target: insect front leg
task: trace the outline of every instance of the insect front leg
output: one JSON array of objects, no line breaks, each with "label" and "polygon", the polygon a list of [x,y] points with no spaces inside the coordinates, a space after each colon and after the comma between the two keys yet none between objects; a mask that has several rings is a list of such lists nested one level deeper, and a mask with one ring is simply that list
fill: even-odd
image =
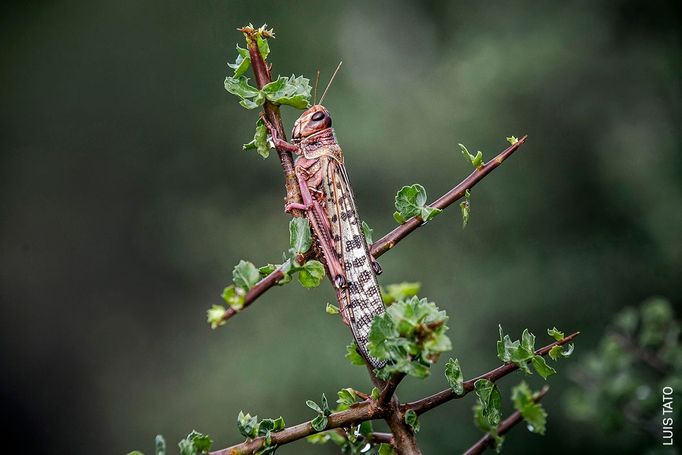
[{"label": "insect front leg", "polygon": [[298,154],[300,153],[300,149],[297,145],[291,144],[284,140],[280,138],[277,129],[270,122],[266,117],[262,111],[259,116],[266,126],[270,134],[272,142],[278,150],[285,151]]}]

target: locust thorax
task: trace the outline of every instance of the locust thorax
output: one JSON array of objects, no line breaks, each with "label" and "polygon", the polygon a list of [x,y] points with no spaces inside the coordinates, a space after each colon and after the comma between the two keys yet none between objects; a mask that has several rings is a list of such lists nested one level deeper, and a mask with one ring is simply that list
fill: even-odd
[{"label": "locust thorax", "polygon": [[332,120],[328,111],[324,106],[317,104],[306,110],[295,122],[292,133],[292,142],[298,143],[310,136],[328,129],[332,126]]}]

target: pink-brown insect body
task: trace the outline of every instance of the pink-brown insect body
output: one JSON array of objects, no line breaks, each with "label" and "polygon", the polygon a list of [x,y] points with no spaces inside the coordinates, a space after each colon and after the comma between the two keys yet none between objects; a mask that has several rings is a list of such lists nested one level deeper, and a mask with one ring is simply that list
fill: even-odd
[{"label": "pink-brown insect body", "polygon": [[[309,190],[312,197],[323,211],[307,210],[310,223],[323,252],[327,268],[336,287],[337,297],[344,322],[350,326],[357,344],[363,354],[374,367],[380,368],[385,363],[369,356],[367,349],[368,337],[373,318],[385,311],[371,256],[362,228],[362,224],[357,212],[352,191],[344,165],[343,153],[336,139],[328,111],[322,105],[315,105],[303,113],[295,123],[291,140],[300,147],[300,155],[295,164],[295,171],[300,182]],[[336,273],[342,274],[345,279],[337,279]]]}]

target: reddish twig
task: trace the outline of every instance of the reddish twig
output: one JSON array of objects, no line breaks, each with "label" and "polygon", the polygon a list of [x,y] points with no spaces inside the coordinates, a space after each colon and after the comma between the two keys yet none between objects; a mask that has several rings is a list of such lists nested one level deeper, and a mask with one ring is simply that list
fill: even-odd
[{"label": "reddish twig", "polygon": [[[464,455],[476,455],[482,453],[488,448],[495,448],[495,439],[490,434],[486,434],[467,450],[464,453]],[[516,411],[500,423],[497,430],[498,435],[502,436],[522,420],[521,412]],[[549,390],[549,386],[544,386],[539,392],[534,395],[533,401],[537,403],[546,395]]]},{"label": "reddish twig", "polygon": [[[495,369],[467,381],[463,382],[464,392],[462,395],[458,395],[450,388],[444,390],[428,397],[417,401],[404,404],[401,409],[405,410],[412,409],[418,414],[426,412],[451,400],[461,398],[473,390],[476,381],[480,379],[487,379],[494,382],[514,371],[518,369],[518,365],[511,363],[507,363]],[[546,346],[535,351],[535,355],[546,356],[554,346],[567,344],[578,336],[581,332],[576,332],[559,341],[556,341]]]},{"label": "reddish twig", "polygon": [[[516,151],[526,140],[528,136],[524,136],[516,143],[510,146],[480,168],[476,170],[452,189],[437,199],[431,206],[440,209],[444,209],[463,197],[467,189],[471,189],[493,170]],[[384,236],[371,245],[371,253],[376,258],[393,248],[397,243],[423,224],[422,220],[418,217],[413,217]],[[267,290],[275,286],[283,277],[281,270],[277,269],[259,282],[246,294],[242,309],[248,306]],[[224,314],[222,320],[227,320],[239,312],[229,307]]]}]

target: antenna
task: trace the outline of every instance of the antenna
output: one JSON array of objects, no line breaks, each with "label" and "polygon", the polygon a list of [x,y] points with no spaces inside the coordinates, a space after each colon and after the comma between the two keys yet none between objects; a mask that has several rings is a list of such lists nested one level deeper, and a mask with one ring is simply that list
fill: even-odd
[{"label": "antenna", "polygon": [[316,101],[317,97],[316,92],[317,94],[317,89],[319,81],[320,73],[319,69],[318,68],[317,73],[314,88],[314,100],[313,105],[317,104]]},{"label": "antenna", "polygon": [[331,85],[342,64],[342,61],[340,61],[340,62],[332,76],[320,100],[319,104],[321,104],[327,93],[327,92]]}]

